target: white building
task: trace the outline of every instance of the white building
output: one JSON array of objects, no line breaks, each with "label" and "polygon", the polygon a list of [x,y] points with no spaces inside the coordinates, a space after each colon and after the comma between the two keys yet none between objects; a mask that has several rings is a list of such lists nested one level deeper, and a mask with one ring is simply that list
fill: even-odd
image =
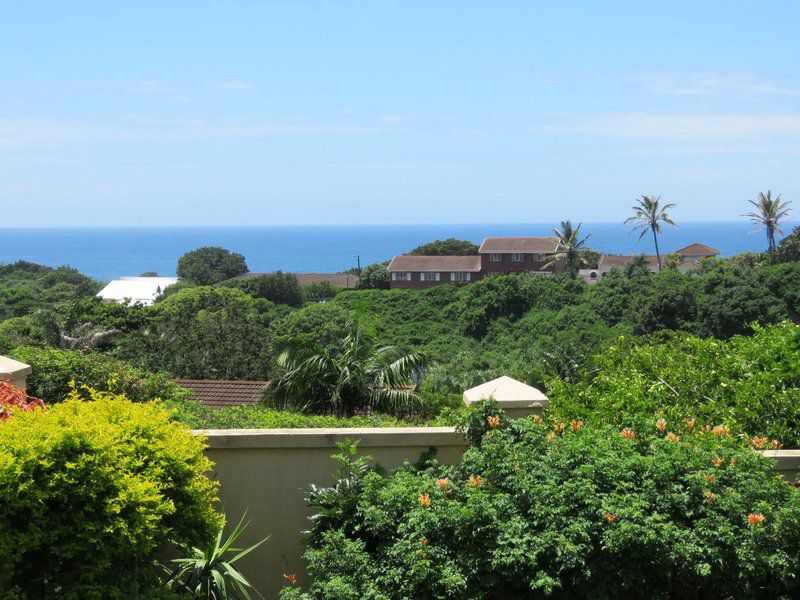
[{"label": "white building", "polygon": [[123,277],[109,282],[97,295],[105,302],[114,302],[122,304],[133,304],[152,305],[157,297],[168,287],[176,283],[179,279],[172,277]]}]

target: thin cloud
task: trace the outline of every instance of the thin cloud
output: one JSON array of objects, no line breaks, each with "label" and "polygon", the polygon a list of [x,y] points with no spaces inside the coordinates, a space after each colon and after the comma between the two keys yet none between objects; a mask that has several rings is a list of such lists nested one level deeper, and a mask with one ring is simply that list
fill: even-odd
[{"label": "thin cloud", "polygon": [[800,87],[789,85],[781,85],[768,81],[758,75],[730,75],[710,73],[698,73],[694,74],[670,74],[637,78],[649,91],[659,94],[684,96],[748,96],[781,95],[800,96]]},{"label": "thin cloud", "polygon": [[800,135],[800,114],[764,115],[736,114],[655,114],[639,112],[575,116],[561,123],[544,126],[541,130],[552,132],[573,133],[596,136],[663,141],[699,141],[791,138]]},{"label": "thin cloud", "polygon": [[219,87],[230,90],[247,90],[251,89],[255,87],[252,83],[246,81],[238,80],[232,80],[230,81],[226,81],[219,84]]}]

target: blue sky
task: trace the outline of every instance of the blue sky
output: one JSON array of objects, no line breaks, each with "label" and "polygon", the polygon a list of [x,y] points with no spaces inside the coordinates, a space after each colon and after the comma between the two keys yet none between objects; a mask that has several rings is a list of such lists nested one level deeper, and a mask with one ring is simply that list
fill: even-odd
[{"label": "blue sky", "polygon": [[41,225],[246,225],[267,224],[554,222],[564,218],[594,222],[623,220],[637,194],[655,193],[676,204],[675,220],[734,220],[747,210],[746,200],[769,188],[790,200],[800,200],[800,2],[401,2],[4,2],[0,32],[0,203],[7,222]]}]

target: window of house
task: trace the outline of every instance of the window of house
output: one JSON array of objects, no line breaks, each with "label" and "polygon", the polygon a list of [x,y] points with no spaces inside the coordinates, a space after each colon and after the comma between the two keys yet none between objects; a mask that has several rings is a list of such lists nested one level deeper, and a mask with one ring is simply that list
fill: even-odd
[{"label": "window of house", "polygon": [[499,253],[491,253],[490,256],[490,261],[493,262],[500,262],[501,260],[501,254]]},{"label": "window of house", "polygon": [[392,281],[411,281],[411,272],[392,272]]},{"label": "window of house", "polygon": [[451,272],[451,281],[456,282],[465,282],[471,280],[471,274],[462,272]]},{"label": "window of house", "polygon": [[523,260],[523,254],[521,253],[512,253],[511,256],[511,261],[514,262],[522,262]]},{"label": "window of house", "polygon": [[440,273],[436,272],[422,272],[420,280],[430,282],[436,281],[440,281]]},{"label": "window of house", "polygon": [[541,262],[545,260],[545,255],[541,253],[532,253],[532,258],[534,262]]}]

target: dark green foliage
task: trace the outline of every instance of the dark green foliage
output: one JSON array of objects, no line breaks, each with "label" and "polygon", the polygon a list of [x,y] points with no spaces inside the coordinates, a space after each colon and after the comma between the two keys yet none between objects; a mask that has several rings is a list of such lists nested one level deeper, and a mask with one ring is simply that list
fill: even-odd
[{"label": "dark green foliage", "polygon": [[323,281],[318,283],[314,283],[302,286],[302,293],[303,299],[307,302],[321,302],[329,300],[335,297],[343,289],[333,285],[327,281]]},{"label": "dark green foliage", "polygon": [[782,239],[778,244],[775,257],[778,262],[796,262],[800,261],[800,227],[795,227],[793,231]]},{"label": "dark green foliage", "polygon": [[248,268],[242,255],[220,247],[202,247],[185,254],[179,259],[176,272],[179,277],[193,282],[199,285],[212,285],[248,272]]},{"label": "dark green foliage", "polygon": [[634,297],[630,307],[630,313],[637,333],[648,333],[665,329],[688,329],[692,328],[697,318],[696,293],[696,285],[694,280],[676,271],[668,270],[655,277],[645,289],[638,295]]},{"label": "dark green foliage", "polygon": [[758,273],[759,280],[769,291],[773,296],[782,302],[789,316],[796,322],[800,319],[800,262],[790,262],[762,268]]},{"label": "dark green foliage", "polygon": [[282,304],[297,307],[303,304],[303,293],[295,275],[278,271],[272,274],[249,277],[227,281],[223,285],[240,289],[251,296],[268,300],[277,304]]},{"label": "dark green foliage", "polygon": [[361,270],[359,280],[359,289],[389,289],[390,285],[390,277],[387,270],[389,261],[371,264],[365,267]]},{"label": "dark green foliage", "polygon": [[468,449],[458,466],[406,466],[390,476],[361,468],[338,476],[340,484],[310,497],[317,512],[305,554],[312,583],[305,593],[295,587],[283,589],[281,599],[352,599],[451,598],[455,599],[560,598],[706,599],[795,597],[800,590],[795,576],[800,560],[800,494],[773,471],[772,462],[733,437],[683,428],[660,432],[652,415],[628,440],[617,427],[551,426],[528,419],[490,424],[483,409],[471,429],[479,443]]},{"label": "dark green foliage", "polygon": [[734,432],[768,437],[792,448],[800,447],[800,326],[785,323],[757,329],[752,336],[737,336],[728,341],[705,339],[682,333],[665,333],[647,338],[620,338],[593,360],[591,372],[582,372],[579,383],[555,382],[549,392],[552,415],[563,420],[580,419],[593,423],[614,423],[620,426],[629,426],[660,409],[670,425],[683,418],[696,418],[699,425],[727,424]]},{"label": "dark green foliage", "polygon": [[0,320],[30,314],[41,308],[51,307],[56,304],[74,300],[81,297],[93,296],[102,287],[100,283],[93,280],[68,267],[51,268],[24,261],[19,261],[12,264],[0,265]]},{"label": "dark green foliage", "polygon": [[449,238],[444,240],[438,240],[424,244],[406,253],[409,255],[434,256],[445,255],[461,255],[466,256],[478,254],[479,247],[474,243],[464,240],[459,240],[455,238]]},{"label": "dark green foliage", "polygon": [[32,395],[43,399],[49,404],[61,402],[74,388],[79,395],[86,395],[85,386],[99,390],[123,393],[130,399],[137,402],[149,401],[157,398],[178,402],[185,400],[190,396],[189,392],[173,383],[168,376],[158,373],[149,373],[133,367],[128,363],[97,353],[86,353],[74,350],[61,350],[53,348],[19,347],[7,353],[10,357],[31,365],[34,371],[27,378],[28,390]]}]

